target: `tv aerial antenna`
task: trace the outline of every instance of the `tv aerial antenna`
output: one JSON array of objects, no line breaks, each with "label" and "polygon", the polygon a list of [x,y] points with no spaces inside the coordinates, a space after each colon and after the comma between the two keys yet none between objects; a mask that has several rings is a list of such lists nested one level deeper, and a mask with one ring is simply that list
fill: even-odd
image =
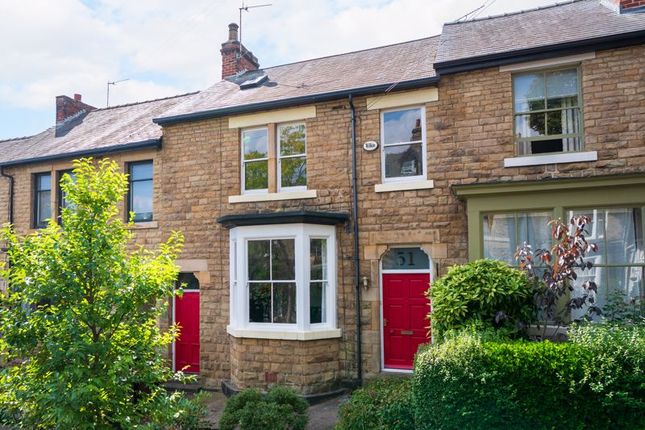
[{"label": "tv aerial antenna", "polygon": [[109,107],[110,91],[110,86],[115,86],[116,84],[130,80],[128,77],[127,79],[125,79],[114,81],[108,81],[107,84],[106,106],[107,107]]},{"label": "tv aerial antenna", "polygon": [[241,7],[237,8],[239,9],[239,36],[240,46],[242,43],[242,12],[244,11],[249,12],[249,8],[250,9],[273,6],[271,5],[273,4],[263,4],[246,6],[244,0],[242,0]]}]

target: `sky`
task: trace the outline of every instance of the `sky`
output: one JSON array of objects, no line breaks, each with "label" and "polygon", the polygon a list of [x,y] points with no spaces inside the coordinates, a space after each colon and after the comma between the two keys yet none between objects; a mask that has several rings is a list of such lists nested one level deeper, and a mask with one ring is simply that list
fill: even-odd
[{"label": "sky", "polygon": [[[221,45],[228,37],[228,23],[239,21],[240,0],[0,0],[0,139],[31,135],[44,130],[55,123],[55,96],[81,94],[84,102],[96,107],[105,107],[107,82],[125,80],[110,87],[110,106],[181,94],[206,88],[219,80],[221,75]],[[272,6],[256,8],[243,13],[242,33],[243,43],[259,59],[261,66],[270,66],[417,39],[439,34],[443,23],[453,21],[482,6],[474,15],[478,18],[553,4],[554,0],[246,0],[246,6],[272,3]]]}]

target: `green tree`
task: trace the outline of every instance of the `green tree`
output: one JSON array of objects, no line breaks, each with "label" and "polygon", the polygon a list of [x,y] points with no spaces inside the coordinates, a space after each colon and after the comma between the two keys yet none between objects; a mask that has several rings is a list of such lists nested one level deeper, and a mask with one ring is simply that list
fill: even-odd
[{"label": "green tree", "polygon": [[178,273],[174,260],[182,248],[182,234],[175,233],[155,251],[140,248],[128,251],[132,235],[128,226],[119,218],[117,205],[127,190],[127,178],[113,161],[101,160],[97,167],[91,159],[75,161],[75,181],[65,174],[61,186],[69,204],[62,212],[62,228],[52,220],[46,228],[24,237],[16,235],[11,226],[4,227],[0,234],[7,250],[6,261],[0,274],[8,286],[0,296],[0,354],[10,365],[0,375],[0,417],[14,416],[22,428],[75,429],[186,428],[196,408],[180,394],[167,392],[161,383],[183,376],[172,374],[161,352],[176,338],[176,326],[164,332],[158,326],[159,317],[164,314],[166,299],[174,293],[174,283]]}]

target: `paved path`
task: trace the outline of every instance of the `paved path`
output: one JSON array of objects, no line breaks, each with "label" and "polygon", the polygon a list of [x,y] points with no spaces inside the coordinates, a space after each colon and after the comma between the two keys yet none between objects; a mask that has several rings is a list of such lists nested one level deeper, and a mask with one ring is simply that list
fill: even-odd
[{"label": "paved path", "polygon": [[[312,406],[308,409],[309,421],[307,426],[307,430],[332,430],[337,420],[337,414],[340,405],[348,396],[342,396],[331,399]],[[219,419],[226,403],[226,397],[220,392],[212,392],[211,397],[207,405],[208,411],[208,415],[207,419],[210,424],[210,429],[217,429],[218,425]]]}]

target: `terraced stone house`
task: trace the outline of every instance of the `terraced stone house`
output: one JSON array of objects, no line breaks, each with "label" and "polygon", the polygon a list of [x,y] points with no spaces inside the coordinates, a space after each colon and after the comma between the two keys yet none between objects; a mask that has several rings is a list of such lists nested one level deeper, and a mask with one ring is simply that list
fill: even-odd
[{"label": "terraced stone house", "polygon": [[601,244],[589,276],[598,281],[601,306],[612,291],[643,298],[645,178],[645,0],[579,0],[540,9],[445,25],[440,35],[409,42],[266,68],[238,41],[236,24],[229,25],[229,38],[222,46],[223,80],[200,92],[99,110],[83,103],[80,97],[57,96],[56,125],[38,135],[0,142],[0,215],[24,233],[38,228],[66,205],[57,183],[76,157],[111,157],[129,174],[130,188],[122,213],[135,212],[136,242],[154,246],[176,229],[185,233],[186,245],[178,264],[189,290],[173,302],[169,318],[181,324],[183,332],[170,353],[173,366],[199,374],[202,385],[239,388],[286,383],[306,394],[329,392],[345,383],[382,372],[409,372],[418,345],[429,341],[426,315],[430,309],[424,294],[432,280],[454,264],[486,256],[514,263],[514,248],[525,240],[537,247],[549,245],[547,220],[584,212],[593,218],[589,239]]}]

